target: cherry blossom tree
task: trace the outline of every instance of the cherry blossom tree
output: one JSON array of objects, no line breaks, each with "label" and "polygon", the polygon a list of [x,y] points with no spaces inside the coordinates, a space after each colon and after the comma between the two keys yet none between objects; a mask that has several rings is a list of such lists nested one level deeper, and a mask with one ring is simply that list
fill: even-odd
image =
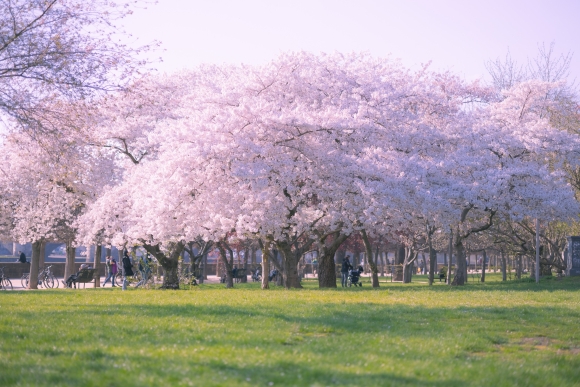
[{"label": "cherry blossom tree", "polygon": [[[333,251],[347,235],[360,231],[371,237],[383,236],[406,244],[411,265],[418,240],[427,239],[432,229],[454,230],[459,261],[455,284],[465,284],[463,243],[468,237],[489,227],[496,216],[562,218],[578,211],[572,192],[562,173],[562,162],[555,162],[554,154],[571,163],[578,139],[564,132],[555,130],[544,115],[548,102],[541,98],[554,84],[531,81],[505,91],[503,99],[476,83],[466,83],[451,74],[430,72],[427,68],[413,73],[395,62],[362,55],[317,55],[298,53],[285,55],[262,67],[206,66],[177,75],[181,86],[179,99],[153,106],[162,112],[155,121],[135,117],[135,122],[147,121],[147,125],[129,123],[130,132],[147,139],[147,149],[155,149],[155,157],[135,159],[125,167],[122,181],[109,187],[81,218],[79,225],[82,235],[120,246],[140,244],[155,250],[166,272],[164,287],[178,289],[176,260],[187,241],[201,239],[218,243],[225,256],[232,238],[262,238],[265,252],[274,246],[282,256],[281,266],[285,287],[300,287],[297,268],[300,258],[315,242],[330,249],[319,257],[334,268]],[[320,286],[337,286],[329,269]],[[129,102],[122,111],[131,111],[138,103]],[[130,149],[116,146],[123,154]]]},{"label": "cherry blossom tree", "polygon": [[61,111],[55,101],[77,101],[90,98],[103,91],[117,89],[128,81],[144,64],[139,58],[139,53],[152,48],[156,43],[135,48],[119,43],[121,37],[130,38],[123,30],[120,23],[122,19],[131,14],[132,10],[147,3],[142,1],[122,3],[117,3],[101,0],[92,1],[70,0],[31,1],[26,0],[2,0],[0,6],[0,113],[3,118],[11,118],[21,129],[39,131],[58,131],[60,124],[67,119],[66,111]]}]

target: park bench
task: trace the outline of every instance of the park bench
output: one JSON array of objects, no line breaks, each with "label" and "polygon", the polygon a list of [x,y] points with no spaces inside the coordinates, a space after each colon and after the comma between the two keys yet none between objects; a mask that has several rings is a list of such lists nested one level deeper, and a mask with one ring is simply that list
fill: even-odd
[{"label": "park bench", "polygon": [[96,269],[84,269],[79,271],[76,278],[73,282],[73,283],[76,289],[76,283],[83,283],[83,289],[85,286],[85,284],[94,281],[96,281],[95,275]]},{"label": "park bench", "polygon": [[241,282],[242,278],[247,277],[247,269],[241,268],[242,269],[237,269],[236,273],[233,276],[234,281],[237,283]]}]

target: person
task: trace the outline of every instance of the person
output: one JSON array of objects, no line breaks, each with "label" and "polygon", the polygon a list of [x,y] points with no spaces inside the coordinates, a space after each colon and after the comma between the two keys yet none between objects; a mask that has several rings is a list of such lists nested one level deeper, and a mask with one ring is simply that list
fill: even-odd
[{"label": "person", "polygon": [[269,274],[268,279],[269,277],[269,281],[272,281],[276,276],[277,278],[278,273],[278,270],[276,269],[272,269]]},{"label": "person", "polygon": [[17,262],[23,263],[27,263],[27,261],[25,253],[21,251],[19,251],[20,255],[19,253],[19,258]]},{"label": "person", "polygon": [[341,268],[342,283],[342,287],[346,287],[347,285],[348,275],[349,271],[353,268],[349,260],[350,256],[347,255],[343,260]]},{"label": "person", "polygon": [[[70,275],[68,279],[65,281],[63,281],[65,287],[72,288],[73,282],[74,284],[79,275],[82,270],[92,268],[87,264],[85,263],[80,265],[79,270],[77,273]],[[76,283],[75,286],[76,288]]]},{"label": "person", "polygon": [[133,276],[134,274],[132,270],[132,263],[130,258],[126,250],[123,255],[122,261],[123,271],[123,289],[126,289],[127,285],[127,277],[129,276]]},{"label": "person", "polygon": [[151,268],[150,266],[151,258],[147,257],[141,257],[141,258],[139,262],[139,270],[141,273],[141,279],[136,285],[136,287],[138,287],[145,284],[149,278],[151,273]]},{"label": "person", "polygon": [[115,279],[117,272],[117,267],[116,262],[111,256],[107,256],[106,259],[105,265],[106,265],[107,272],[107,276],[105,280],[102,285],[103,288],[109,280],[111,280],[112,287],[116,287],[115,283]]}]

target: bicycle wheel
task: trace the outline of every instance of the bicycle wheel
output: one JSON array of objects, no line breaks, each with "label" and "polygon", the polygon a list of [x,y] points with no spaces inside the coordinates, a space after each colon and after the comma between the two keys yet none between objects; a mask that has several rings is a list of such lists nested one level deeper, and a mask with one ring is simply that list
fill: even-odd
[{"label": "bicycle wheel", "polygon": [[50,276],[53,283],[53,287],[59,288],[59,284],[60,285],[58,280],[51,272]]},{"label": "bicycle wheel", "polygon": [[46,288],[54,288],[54,282],[55,282],[53,277],[48,275],[46,275],[43,280],[43,282]]},{"label": "bicycle wheel", "polygon": [[2,287],[1,285],[2,290],[13,290],[13,287],[11,282],[10,279],[9,279],[5,277],[2,281]]},{"label": "bicycle wheel", "polygon": [[21,284],[23,288],[28,288],[29,277],[29,273],[24,273],[21,279]]}]

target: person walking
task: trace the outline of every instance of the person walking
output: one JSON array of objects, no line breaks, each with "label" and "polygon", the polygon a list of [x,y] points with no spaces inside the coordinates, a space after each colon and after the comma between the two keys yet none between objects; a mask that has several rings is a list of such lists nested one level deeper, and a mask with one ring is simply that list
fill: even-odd
[{"label": "person walking", "polygon": [[111,280],[112,287],[116,287],[115,283],[115,279],[117,272],[117,266],[116,262],[111,256],[107,256],[106,259],[105,265],[106,265],[107,276],[104,282],[103,281],[102,287],[104,287],[106,283],[110,280]]},{"label": "person walking", "polygon": [[130,258],[126,250],[123,255],[122,261],[123,271],[123,280],[122,289],[126,291],[128,280],[127,282],[127,277],[129,276],[133,276],[134,274],[132,270],[132,263]]},{"label": "person walking", "polygon": [[348,276],[349,270],[352,270],[352,266],[349,260],[349,256],[347,255],[343,260],[341,268],[342,282],[342,287],[346,287],[347,285]]}]

